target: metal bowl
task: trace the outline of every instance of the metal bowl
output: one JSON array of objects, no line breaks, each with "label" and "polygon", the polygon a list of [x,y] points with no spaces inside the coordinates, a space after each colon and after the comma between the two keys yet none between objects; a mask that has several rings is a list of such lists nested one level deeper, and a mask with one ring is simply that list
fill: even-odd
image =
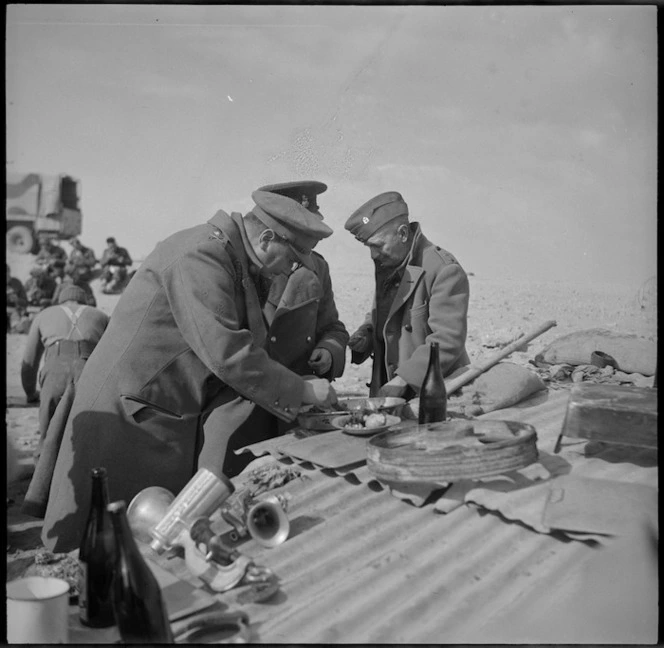
[{"label": "metal bowl", "polygon": [[344,399],[339,399],[338,403],[339,407],[348,411],[361,410],[365,413],[380,412],[397,416],[401,416],[401,411],[406,402],[403,398],[389,396],[389,397],[348,398]]},{"label": "metal bowl", "polygon": [[331,420],[338,416],[339,416],[340,411],[331,411],[329,412],[303,412],[298,415],[297,420],[299,426],[305,429],[315,431],[330,431],[336,429]]},{"label": "metal bowl", "polygon": [[155,486],[143,489],[132,499],[127,509],[127,516],[130,527],[135,538],[145,543],[150,543],[152,539],[151,531],[164,517],[175,497],[168,489]]}]

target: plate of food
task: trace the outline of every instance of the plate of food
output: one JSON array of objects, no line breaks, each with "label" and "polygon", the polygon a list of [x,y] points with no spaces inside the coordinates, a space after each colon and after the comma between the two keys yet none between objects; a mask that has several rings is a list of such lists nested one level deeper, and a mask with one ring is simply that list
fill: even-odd
[{"label": "plate of food", "polygon": [[350,397],[339,399],[337,406],[339,410],[344,410],[350,412],[354,412],[361,410],[365,413],[380,412],[391,415],[400,416],[400,411],[406,403],[405,399],[397,397]]},{"label": "plate of food", "polygon": [[380,412],[374,412],[356,415],[352,414],[338,416],[331,421],[335,428],[342,431],[347,434],[358,436],[369,436],[384,431],[390,427],[399,423],[402,420],[397,416],[387,414]]}]

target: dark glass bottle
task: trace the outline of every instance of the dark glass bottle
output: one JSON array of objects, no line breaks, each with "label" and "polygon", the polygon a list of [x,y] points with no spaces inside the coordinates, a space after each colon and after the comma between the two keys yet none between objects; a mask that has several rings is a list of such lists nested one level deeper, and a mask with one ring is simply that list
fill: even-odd
[{"label": "dark glass bottle", "polygon": [[115,549],[115,564],[112,597],[116,622],[123,643],[173,643],[173,638],[160,587],[156,578],[140,552],[133,537],[126,515],[126,502],[117,501],[108,505],[114,531]]},{"label": "dark glass bottle", "polygon": [[79,551],[80,574],[79,579],[79,614],[81,623],[87,626],[99,628],[113,626],[114,618],[111,596],[111,588],[114,566],[113,543],[113,532],[110,517],[106,507],[108,503],[108,495],[107,474],[105,468],[92,468],[91,475],[92,484],[90,508]]},{"label": "dark glass bottle", "polygon": [[446,419],[447,399],[447,395],[445,385],[439,360],[439,346],[437,342],[430,343],[430,355],[428,367],[420,390],[419,413],[419,423],[422,424],[444,421]]}]

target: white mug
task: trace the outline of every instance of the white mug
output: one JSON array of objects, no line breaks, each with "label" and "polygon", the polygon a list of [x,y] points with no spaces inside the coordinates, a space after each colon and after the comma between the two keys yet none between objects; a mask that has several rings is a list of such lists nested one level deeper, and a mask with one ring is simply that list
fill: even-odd
[{"label": "white mug", "polygon": [[68,625],[69,585],[66,581],[58,578],[31,576],[6,583],[7,603],[7,639],[9,644],[16,643],[68,643]]}]

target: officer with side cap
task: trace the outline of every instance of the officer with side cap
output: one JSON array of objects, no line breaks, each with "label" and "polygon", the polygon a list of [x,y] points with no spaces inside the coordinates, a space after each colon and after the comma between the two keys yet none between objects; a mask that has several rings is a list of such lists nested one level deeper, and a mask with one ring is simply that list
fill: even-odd
[{"label": "officer with side cap", "polygon": [[[300,262],[291,274],[281,274],[271,277],[261,277],[250,264],[250,271],[257,275],[259,298],[268,329],[265,349],[271,357],[301,376],[314,375],[332,380],[342,375],[345,364],[345,352],[349,335],[338,314],[334,299],[328,264],[321,255],[313,251],[304,264]],[[235,454],[235,449],[282,434],[293,426],[293,422],[284,422],[247,399],[239,397],[212,412],[205,423],[205,442],[203,452],[217,457],[224,474],[231,476],[238,474],[254,457],[249,453]],[[323,220],[318,208],[317,195],[328,189],[324,183],[315,181],[295,181],[262,186],[252,195],[257,203],[252,212],[260,217],[262,193],[276,194],[295,201]]]},{"label": "officer with side cap", "polygon": [[157,485],[178,494],[201,466],[219,474],[217,458],[201,452],[203,420],[209,412],[241,395],[282,420],[294,421],[301,407],[307,404],[328,407],[337,400],[330,382],[322,378],[306,380],[269,356],[265,349],[267,331],[257,288],[259,278],[289,273],[294,263],[310,264],[311,248],[333,231],[303,206],[283,196],[265,192],[254,193],[255,207],[248,215],[218,211],[208,222],[180,231],[161,241],[143,262],[118,301],[107,330],[83,370],[64,430],[54,471],[42,531],[42,542],[51,551],[66,552],[78,547],[90,502],[90,470],[98,465],[107,468],[110,496],[129,502],[141,489]]},{"label": "officer with side cap", "polygon": [[409,222],[408,206],[398,191],[389,191],[374,197],[357,209],[345,223],[345,228],[369,249],[375,265],[375,293],[372,311],[349,340],[353,363],[360,364],[372,355],[373,361],[370,395],[411,397],[419,392],[428,364],[430,342],[439,342],[441,368],[445,377],[470,362],[465,347],[469,293],[469,283],[466,273],[453,255],[430,242],[423,234],[418,222]]}]

